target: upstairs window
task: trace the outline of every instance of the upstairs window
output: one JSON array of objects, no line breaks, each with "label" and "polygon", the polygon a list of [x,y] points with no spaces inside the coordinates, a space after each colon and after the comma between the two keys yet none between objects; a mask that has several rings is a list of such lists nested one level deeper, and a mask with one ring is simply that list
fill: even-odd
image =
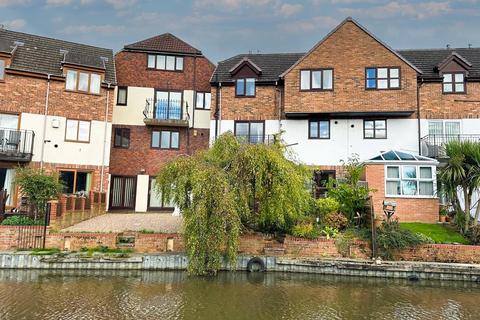
[{"label": "upstairs window", "polygon": [[309,123],[309,139],[330,139],[330,121],[328,120],[311,120]]},{"label": "upstairs window", "polygon": [[67,119],[66,126],[65,141],[76,142],[82,142],[89,143],[90,139],[90,135],[91,121],[84,121],[71,119]]},{"label": "upstairs window", "polygon": [[241,79],[237,79],[236,82],[236,96],[239,96],[254,97],[256,93],[255,82],[255,78],[243,78]]},{"label": "upstairs window", "polygon": [[115,128],[114,137],[114,147],[117,148],[129,148],[130,136],[130,129],[126,128]]},{"label": "upstairs window", "polygon": [[154,69],[172,71],[182,71],[184,63],[183,57],[174,56],[158,55],[147,55],[147,67],[150,69]]},{"label": "upstairs window", "polygon": [[322,69],[318,70],[301,70],[300,75],[300,90],[304,91],[317,90],[333,90],[333,69]]},{"label": "upstairs window", "polygon": [[211,93],[196,92],[196,108],[199,109],[210,109],[211,105]]},{"label": "upstairs window", "polygon": [[5,61],[1,59],[0,60],[0,81],[3,80],[4,80],[5,74]]},{"label": "upstairs window", "polygon": [[364,139],[386,139],[387,137],[387,122],[384,118],[383,120],[364,120]]},{"label": "upstairs window", "polygon": [[433,197],[435,193],[434,184],[434,173],[433,175],[434,168],[429,166],[417,166],[405,165],[403,166],[386,166],[386,185],[385,192],[387,196]]},{"label": "upstairs window", "polygon": [[121,105],[123,106],[127,105],[127,97],[128,91],[127,87],[118,87],[117,96],[117,105]]},{"label": "upstairs window", "polygon": [[446,93],[465,93],[465,80],[464,73],[444,73],[443,76],[443,92]]},{"label": "upstairs window", "polygon": [[153,148],[160,149],[179,149],[179,132],[177,131],[170,131],[164,130],[160,131],[155,129],[152,133],[151,147]]},{"label": "upstairs window", "polygon": [[68,70],[66,76],[66,90],[75,91],[94,94],[100,94],[101,78],[100,74],[86,72],[82,71]]},{"label": "upstairs window", "polygon": [[400,68],[396,67],[394,68],[366,68],[366,89],[400,89]]}]

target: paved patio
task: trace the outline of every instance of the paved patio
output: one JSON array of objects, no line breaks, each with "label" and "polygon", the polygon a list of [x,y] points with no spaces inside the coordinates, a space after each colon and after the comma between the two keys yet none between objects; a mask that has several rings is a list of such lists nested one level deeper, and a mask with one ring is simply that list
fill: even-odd
[{"label": "paved patio", "polygon": [[183,218],[165,213],[149,213],[145,214],[137,213],[108,213],[82,222],[62,230],[62,231],[73,232],[116,232],[133,231],[150,230],[163,233],[174,233],[180,231]]}]

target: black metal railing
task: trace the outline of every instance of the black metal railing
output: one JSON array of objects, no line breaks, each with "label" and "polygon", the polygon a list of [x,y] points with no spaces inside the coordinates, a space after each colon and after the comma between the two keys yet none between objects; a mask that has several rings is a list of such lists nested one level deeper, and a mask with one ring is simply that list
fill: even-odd
[{"label": "black metal railing", "polygon": [[33,153],[33,148],[35,133],[30,130],[22,130],[14,129],[0,128],[0,160],[15,161],[31,161]]},{"label": "black metal railing", "polygon": [[182,101],[176,100],[161,100],[147,99],[146,102],[145,108],[143,112],[146,121],[157,121],[188,122],[189,118],[189,114],[186,112],[187,106],[182,105]]},{"label": "black metal railing", "polygon": [[446,151],[445,147],[448,142],[455,141],[461,141],[480,142],[480,135],[476,134],[432,134],[426,136],[422,138],[422,155],[433,158],[447,158]]},{"label": "black metal railing", "polygon": [[275,143],[277,139],[275,135],[236,135],[236,139],[241,143],[258,144],[265,144],[269,145]]}]

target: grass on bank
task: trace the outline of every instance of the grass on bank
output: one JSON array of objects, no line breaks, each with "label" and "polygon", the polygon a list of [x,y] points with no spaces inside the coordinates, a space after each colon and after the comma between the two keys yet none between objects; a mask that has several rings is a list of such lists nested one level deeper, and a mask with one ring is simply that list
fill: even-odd
[{"label": "grass on bank", "polygon": [[401,223],[401,228],[409,230],[413,232],[417,232],[429,237],[436,243],[443,243],[447,244],[452,243],[468,244],[468,240],[463,237],[460,233],[455,230],[450,226],[441,224],[412,223]]}]

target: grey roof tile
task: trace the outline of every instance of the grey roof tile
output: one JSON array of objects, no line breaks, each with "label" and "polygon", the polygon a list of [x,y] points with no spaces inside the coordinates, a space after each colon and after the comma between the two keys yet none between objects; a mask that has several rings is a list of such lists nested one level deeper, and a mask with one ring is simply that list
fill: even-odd
[{"label": "grey roof tile", "polygon": [[279,80],[279,76],[305,54],[303,53],[274,53],[270,54],[241,54],[220,62],[219,63],[211,79],[212,83],[225,82],[232,82],[233,78],[231,77],[230,70],[244,59],[248,59],[261,69],[262,71],[257,81],[260,82],[270,82]]},{"label": "grey roof tile", "polygon": [[423,71],[422,77],[427,78],[439,78],[439,75],[435,68],[455,51],[457,53],[473,65],[469,71],[469,77],[480,77],[480,48],[451,48],[449,49],[426,49],[404,50],[398,50],[396,51],[416,66]]},{"label": "grey roof tile", "polygon": [[165,33],[160,35],[149,38],[132,44],[125,45],[124,48],[134,50],[141,50],[163,52],[179,53],[190,54],[195,54],[200,55],[201,51],[195,48],[189,44],[177,37],[169,33]]},{"label": "grey roof tile", "polygon": [[116,83],[115,70],[113,55],[113,51],[110,49],[102,48],[76,43],[34,35],[12,31],[4,29],[0,29],[0,51],[5,47],[11,48],[16,40],[25,44],[17,48],[14,54],[10,68],[25,71],[49,74],[62,77],[63,73],[61,68],[64,56],[59,50],[67,50],[66,61],[72,63],[79,65],[100,68],[104,69],[102,57],[106,57],[108,61],[105,62],[105,82]]}]

